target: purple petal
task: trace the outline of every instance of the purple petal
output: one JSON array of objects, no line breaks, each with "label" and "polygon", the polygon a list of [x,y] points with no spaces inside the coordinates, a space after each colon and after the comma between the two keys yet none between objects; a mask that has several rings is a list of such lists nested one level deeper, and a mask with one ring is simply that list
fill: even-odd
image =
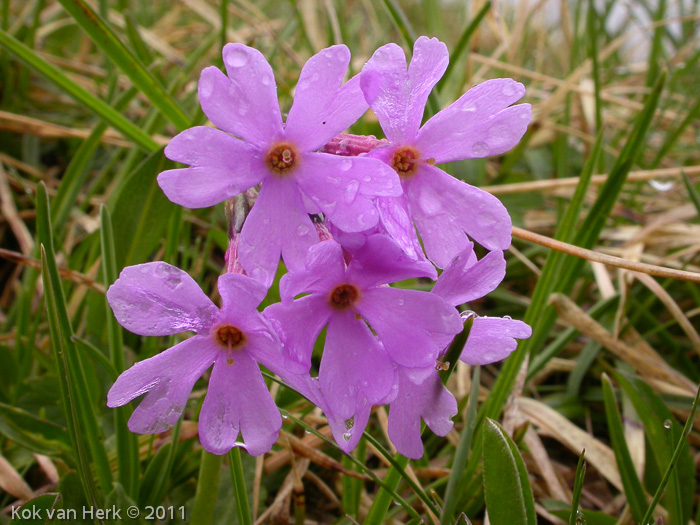
[{"label": "purple petal", "polygon": [[205,127],[193,127],[174,137],[165,149],[165,154],[169,159],[193,166],[191,168],[167,170],[158,175],[158,184],[171,202],[190,208],[208,207],[217,204],[258,184],[268,174],[260,167],[255,148],[216,129]]},{"label": "purple petal", "polygon": [[121,406],[143,394],[148,393],[133,413],[128,424],[130,430],[137,433],[159,433],[165,431],[176,423],[185,407],[193,386],[197,380],[215,360],[219,350],[208,336],[194,336],[151,358],[139,362],[120,375],[107,394],[107,406],[114,407]]},{"label": "purple petal", "polygon": [[227,273],[219,276],[217,287],[222,300],[222,311],[227,312],[230,310],[243,312],[247,313],[254,312],[267,294],[267,288],[260,282],[250,277],[244,275],[232,273]]},{"label": "purple petal", "polygon": [[524,322],[507,318],[485,317],[475,317],[473,324],[463,351],[460,357],[461,360],[471,365],[486,364],[492,363],[503,359],[516,349],[517,345],[516,339],[530,338],[532,332],[531,328]]},{"label": "purple petal", "polygon": [[288,269],[303,269],[306,254],[311,246],[319,241],[318,235],[304,207],[299,190],[293,180],[279,178],[273,175],[263,182],[259,196],[244,224],[241,234],[238,254],[242,266],[248,275],[258,280],[269,288],[274,279],[281,254]]},{"label": "purple petal", "polygon": [[[423,249],[417,236],[414,225],[409,213],[406,195],[396,197],[388,197],[378,198],[375,202],[377,208],[379,212],[381,225],[385,230],[399,245],[409,258],[419,261],[426,261]],[[436,279],[432,275],[431,279]]]},{"label": "purple petal", "polygon": [[420,459],[423,455],[423,446],[421,438],[421,416],[425,419],[426,423],[437,436],[445,436],[453,427],[452,417],[457,414],[457,403],[453,395],[442,385],[439,375],[431,368],[431,373],[421,384],[416,385],[400,370],[399,375],[399,387],[397,396],[390,406],[388,429],[390,439],[400,454],[412,459]]},{"label": "purple petal", "polygon": [[371,410],[371,406],[366,400],[362,400],[355,406],[355,411],[351,417],[346,419],[339,416],[330,410],[324,410],[328,423],[338,446],[344,453],[349,453],[356,447],[363,435],[365,429],[367,425]]},{"label": "purple petal", "polygon": [[205,68],[202,72],[199,83],[199,98],[203,111],[215,126],[257,146],[267,146],[282,130],[282,122],[277,97],[275,80],[271,67],[259,51],[241,44],[235,43],[224,46],[223,55],[228,77],[215,67]]},{"label": "purple petal", "polygon": [[366,157],[341,157],[320,153],[312,153],[305,156],[303,172],[298,175],[297,180],[303,191],[339,229],[349,232],[357,232],[364,231],[376,225],[378,221],[378,213],[371,197],[378,196],[396,196],[403,192],[396,172],[381,161]]},{"label": "purple petal", "polygon": [[398,45],[392,43],[378,48],[363,68],[360,79],[361,87],[367,102],[375,113],[386,136],[392,142],[406,142],[414,139],[418,130],[418,126],[408,130],[407,123],[407,114],[410,101],[410,90],[405,53]]},{"label": "purple petal", "polygon": [[462,330],[462,321],[455,308],[439,297],[433,294],[414,290],[404,290],[388,287],[363,290],[361,301],[357,305],[357,309],[367,321],[376,333],[392,360],[401,366],[419,368],[434,366],[437,356],[451,338]]},{"label": "purple petal", "polygon": [[391,237],[383,234],[375,234],[368,237],[363,247],[355,251],[347,270],[347,279],[364,288],[374,287],[416,277],[428,277],[432,279],[437,278],[435,269],[430,262],[411,259]]},{"label": "purple petal", "polygon": [[509,150],[519,142],[526,130],[531,118],[531,106],[527,104],[508,107],[524,95],[525,89],[521,84],[510,79],[497,79],[482,83],[472,88],[453,104],[444,109],[429,120],[418,133],[417,144],[424,158],[433,158],[439,163],[501,154]]},{"label": "purple petal", "polygon": [[206,333],[219,314],[219,310],[202,291],[194,280],[185,272],[164,262],[152,262],[124,268],[119,277],[107,292],[108,301],[119,323],[129,331],[142,335],[159,336],[170,335],[186,331],[192,331]]},{"label": "purple petal", "polygon": [[[254,456],[268,452],[276,442],[282,423],[279,411],[271,397],[261,373],[255,362],[243,352],[239,352],[234,355],[234,363],[230,366],[224,358],[217,359],[209,382],[209,388],[202,407],[199,420],[199,434],[201,443],[207,451],[219,455],[226,453],[234,446],[241,446]],[[244,444],[236,443],[240,428]]]},{"label": "purple petal", "polygon": [[427,256],[441,268],[446,267],[450,261],[467,247],[468,242],[463,233],[465,233],[489,250],[505,250],[510,246],[512,231],[512,222],[506,209],[496,197],[480,189],[458,180],[438,168],[423,164],[407,186],[406,192],[414,221],[423,241]]},{"label": "purple petal", "polygon": [[311,247],[307,255],[305,269],[298,271],[291,271],[284,275],[280,281],[280,294],[283,301],[288,301],[302,293],[329,293],[333,287],[345,277],[345,265],[341,246],[333,240],[329,240],[317,244]]},{"label": "purple petal", "polygon": [[351,311],[334,314],[329,323],[319,374],[319,383],[330,410],[342,419],[347,420],[354,416],[358,406],[366,400],[368,404],[375,404],[388,395],[396,380],[394,367],[386,353],[364,321],[356,319]]},{"label": "purple petal", "polygon": [[412,132],[420,127],[426,103],[430,93],[445,72],[449,61],[449,53],[445,44],[436,38],[429,38],[421,35],[414,44],[413,55],[408,70],[408,75],[410,86],[410,96],[407,111],[407,126]]},{"label": "purple petal", "polygon": [[472,263],[473,250],[469,248],[454,259],[441,274],[432,291],[445,299],[451,304],[455,306],[481,298],[496,289],[505,276],[506,264],[502,251],[496,251],[490,252],[476,263]]},{"label": "purple petal", "polygon": [[311,365],[311,356],[315,342],[322,329],[326,325],[331,314],[330,308],[325,298],[318,295],[310,295],[288,303],[276,303],[266,308],[263,315],[271,321],[283,343],[287,353],[292,359],[303,366],[305,371],[308,371]]},{"label": "purple petal", "polygon": [[295,90],[294,100],[286,122],[286,132],[288,137],[296,142],[306,151],[315,151],[333,139],[336,135],[350,126],[369,108],[361,89],[358,75],[342,86],[342,82],[350,61],[350,52],[345,45],[336,45],[321,51],[309,59],[304,66]]}]

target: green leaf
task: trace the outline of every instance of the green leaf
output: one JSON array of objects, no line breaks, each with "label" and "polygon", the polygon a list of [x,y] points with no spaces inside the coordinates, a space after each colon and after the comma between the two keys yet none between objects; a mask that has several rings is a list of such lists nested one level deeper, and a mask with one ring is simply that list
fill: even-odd
[{"label": "green leaf", "polygon": [[[61,495],[54,493],[48,493],[32,499],[23,504],[16,512],[19,517],[18,519],[12,519],[11,524],[38,525],[48,524],[50,520],[49,516],[55,515],[56,507],[61,499]],[[22,517],[27,515],[27,520]]]},{"label": "green leaf", "polygon": [[[675,443],[682,435],[681,428],[668,408],[653,390],[639,378],[629,378],[622,374],[615,372],[615,378],[631,401],[644,427],[646,436],[649,441],[657,465],[660,470],[673,464]],[[695,472],[693,459],[687,441],[681,439],[680,443],[679,458],[674,474],[668,481],[668,486],[664,506],[668,510],[670,523],[686,523],[691,518],[695,481]]]},{"label": "green leaf", "polygon": [[244,474],[240,451],[240,447],[233,447],[229,453],[229,466],[235,494],[236,505],[238,520],[240,525],[252,525],[252,516],[247,494]]},{"label": "green leaf", "polygon": [[697,211],[700,217],[700,195],[691,182],[685,173],[682,173],[682,177],[690,198],[694,205]]},{"label": "green leaf", "polygon": [[59,0],[64,9],[71,15],[82,29],[90,36],[93,41],[107,56],[133,83],[160,111],[162,115],[172,123],[180,131],[190,126],[190,120],[182,110],[168,94],[164,88],[142,64],[138,58],[126,47],[109,26],[84,0]]},{"label": "green leaf", "polygon": [[139,520],[130,518],[127,509],[136,505],[134,501],[129,497],[120,483],[116,482],[113,485],[113,490],[106,496],[105,503],[105,509],[110,509],[114,508],[120,511],[119,515],[121,519],[110,521],[115,524],[130,524],[135,525],[139,523]]},{"label": "green leaf", "polygon": [[127,119],[118,111],[85,90],[66,76],[63,72],[46,61],[29,48],[4,31],[0,30],[0,44],[42,75],[62,89],[80,104],[96,114],[146,151],[154,151],[158,149],[158,144],[138,127]]},{"label": "green leaf", "polygon": [[176,206],[166,198],[156,181],[156,176],[162,171],[174,165],[163,156],[162,149],[151,154],[129,175],[118,193],[113,199],[113,205],[109,206],[112,222],[120,234],[114,238],[114,246],[117,268],[140,263],[149,259],[152,253],[161,242],[168,223],[168,219]]},{"label": "green leaf", "polygon": [[643,523],[642,518],[647,507],[647,503],[643,488],[635,469],[628,449],[621,418],[615,400],[613,387],[607,375],[603,373],[602,382],[606,416],[611,443],[616,459],[628,504],[635,520],[639,523]]},{"label": "green leaf", "polygon": [[534,505],[534,501],[525,466],[516,446],[494,420],[487,418],[484,425],[483,458],[483,466],[484,490],[490,522],[494,525],[509,525],[518,524],[537,525]]},{"label": "green leaf", "polygon": [[0,403],[0,432],[9,439],[34,452],[47,455],[54,455],[66,453],[71,451],[70,437],[66,428],[36,416],[19,408]]}]

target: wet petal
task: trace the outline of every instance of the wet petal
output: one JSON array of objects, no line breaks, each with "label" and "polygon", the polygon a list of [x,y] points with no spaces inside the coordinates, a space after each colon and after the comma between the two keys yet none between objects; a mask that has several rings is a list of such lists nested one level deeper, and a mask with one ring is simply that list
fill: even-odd
[{"label": "wet petal", "polygon": [[206,333],[219,314],[219,310],[202,291],[197,283],[185,272],[164,262],[152,262],[124,268],[117,280],[107,291],[107,298],[115,316],[122,326],[131,331],[140,335],[160,336],[192,331]]},{"label": "wet petal", "polygon": [[455,308],[441,298],[433,294],[414,290],[405,290],[388,287],[363,290],[361,301],[357,303],[357,309],[367,321],[376,333],[392,360],[401,366],[419,368],[434,366],[435,360],[447,341],[462,330],[462,322]]},{"label": "wet petal", "polygon": [[492,363],[504,359],[517,348],[517,339],[530,338],[532,331],[530,326],[521,321],[508,318],[486,317],[475,317],[473,324],[460,359],[465,362],[472,365]]},{"label": "wet petal", "polygon": [[346,278],[364,288],[374,287],[416,277],[423,277],[436,278],[435,268],[428,261],[411,259],[392,238],[384,234],[375,234],[367,237],[364,246],[356,250],[349,264]]},{"label": "wet petal", "polygon": [[489,250],[504,250],[510,246],[512,231],[512,223],[507,210],[497,198],[487,192],[458,180],[436,167],[423,165],[407,186],[406,191],[412,215],[429,259],[442,268],[446,267],[452,259],[465,249],[468,243],[464,233]]},{"label": "wet petal", "polygon": [[[219,455],[226,453],[234,446],[241,446],[254,456],[268,452],[276,442],[282,422],[279,411],[271,397],[257,364],[243,352],[239,352],[234,355],[234,363],[228,366],[226,358],[217,359],[210,379],[208,391],[200,413],[199,426],[200,441],[207,451]],[[243,443],[236,442],[240,429],[243,439]]]},{"label": "wet petal", "polygon": [[[376,199],[376,205],[379,212],[381,225],[386,231],[399,245],[409,258],[419,261],[426,261],[423,249],[417,236],[414,225],[409,212],[406,196],[404,195],[397,197],[384,197]],[[435,276],[430,275],[431,279],[435,279],[436,273]]]},{"label": "wet petal", "polygon": [[288,301],[302,293],[328,293],[338,283],[342,280],[345,274],[345,265],[341,246],[333,240],[317,243],[310,248],[306,258],[306,265],[303,270],[289,272],[283,276],[280,282],[280,294],[283,301]]},{"label": "wet petal", "polygon": [[400,370],[399,375],[399,387],[397,396],[390,406],[388,429],[390,439],[399,453],[412,459],[420,459],[423,455],[423,446],[421,438],[421,416],[425,419],[426,423],[437,436],[445,436],[453,427],[452,417],[457,414],[457,403],[453,395],[442,385],[439,375],[432,368],[430,375],[420,384],[415,384]]},{"label": "wet petal", "polygon": [[447,267],[440,276],[432,291],[442,297],[450,303],[456,306],[483,297],[497,288],[505,276],[506,264],[502,251],[496,251],[490,252],[480,260],[475,263],[471,262],[473,251],[470,246],[467,250],[456,257]]},{"label": "wet petal", "polygon": [[349,453],[356,447],[360,440],[367,425],[371,410],[371,406],[367,401],[363,399],[355,406],[355,411],[351,417],[345,419],[339,416],[330,410],[324,410],[326,417],[334,438],[339,448],[345,453]]},{"label": "wet petal", "polygon": [[321,147],[355,122],[368,108],[357,76],[341,86],[350,61],[350,52],[345,45],[336,45],[321,51],[309,59],[304,66],[295,90],[294,101],[287,118],[286,129],[287,136],[294,140],[306,151],[312,151]]},{"label": "wet petal", "polygon": [[320,153],[313,153],[305,156],[303,170],[298,176],[298,183],[305,193],[339,229],[349,232],[358,232],[368,230],[377,224],[378,213],[371,197],[380,196],[396,196],[403,192],[396,172],[381,161],[366,157],[342,157]]},{"label": "wet petal", "polygon": [[454,103],[435,115],[423,126],[418,134],[417,144],[425,158],[433,158],[439,163],[501,154],[509,150],[519,142],[526,130],[532,115],[531,106],[527,104],[508,107],[524,95],[525,89],[523,85],[511,79],[494,79],[475,86]]},{"label": "wet petal", "polygon": [[169,159],[193,166],[189,168],[168,170],[158,174],[158,184],[171,202],[190,208],[208,207],[217,204],[258,184],[267,174],[259,165],[258,154],[255,148],[223,132],[207,127],[193,127],[174,137],[164,151]]},{"label": "wet petal", "polygon": [[339,417],[346,420],[354,416],[358,406],[366,400],[368,404],[376,404],[388,395],[396,380],[394,366],[382,347],[364,322],[355,318],[351,311],[334,314],[329,323],[319,374],[319,383],[330,410]]},{"label": "wet petal", "polygon": [[202,72],[199,83],[199,99],[204,112],[214,125],[227,132],[231,133],[256,146],[268,145],[282,130],[282,123],[273,71],[263,55],[258,51],[242,44],[234,43],[224,46],[223,57],[228,77],[215,67],[205,68]]},{"label": "wet petal", "polygon": [[128,426],[131,431],[144,434],[164,432],[176,423],[185,407],[193,386],[198,379],[215,360],[218,350],[210,338],[205,336],[194,336],[151,358],[139,362],[121,374],[107,394],[107,406],[112,407],[121,406],[141,395],[147,393],[130,418]]},{"label": "wet petal", "polygon": [[255,312],[257,308],[267,294],[267,288],[260,282],[250,277],[244,275],[232,273],[227,273],[219,276],[217,287],[222,300],[222,312],[232,311],[249,312]]},{"label": "wet petal", "polygon": [[270,177],[263,182],[259,196],[244,224],[241,234],[238,254],[241,264],[248,275],[258,280],[268,288],[273,282],[281,254],[289,270],[303,269],[306,255],[310,247],[320,241],[318,235],[304,207],[299,190],[293,180],[284,180],[277,177]]},{"label": "wet petal", "polygon": [[325,299],[318,295],[310,295],[288,303],[276,303],[266,308],[263,315],[270,320],[285,346],[285,350],[292,359],[303,366],[306,372],[311,368],[311,356],[315,342],[322,329],[326,325],[331,314],[330,309]]}]

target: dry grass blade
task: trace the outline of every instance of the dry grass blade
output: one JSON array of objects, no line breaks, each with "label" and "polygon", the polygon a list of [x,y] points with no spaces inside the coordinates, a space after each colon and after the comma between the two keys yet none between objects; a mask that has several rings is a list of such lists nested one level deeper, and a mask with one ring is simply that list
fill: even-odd
[{"label": "dry grass blade", "polygon": [[523,397],[519,399],[520,408],[524,415],[544,433],[556,439],[568,448],[572,453],[579,454],[582,449],[586,448],[586,456],[588,463],[594,467],[614,486],[619,490],[623,489],[621,479],[617,467],[613,451],[603,443],[575,425],[561,414],[543,403],[535,400]]},{"label": "dry grass blade", "polygon": [[0,211],[9,224],[13,232],[23,254],[27,256],[33,252],[34,242],[32,237],[24,222],[18,213],[8,181],[7,175],[1,162],[0,164]]},{"label": "dry grass blade", "polygon": [[34,493],[24,480],[10,463],[2,456],[0,456],[0,489],[21,500],[28,500],[34,497]]},{"label": "dry grass blade", "polygon": [[580,331],[583,335],[592,339],[610,351],[617,357],[631,365],[642,377],[664,380],[686,390],[689,396],[694,394],[695,386],[690,380],[672,368],[657,354],[653,356],[646,354],[642,354],[621,341],[615,338],[603,327],[588,315],[572,301],[567,297],[561,294],[553,294],[549,302],[554,305],[561,320]]},{"label": "dry grass blade", "polygon": [[531,242],[584,259],[601,263],[610,266],[621,268],[635,272],[691,282],[700,283],[700,274],[698,273],[679,270],[628,260],[604,254],[594,251],[582,248],[560,241],[514,226],[513,227],[513,235],[518,238]]}]

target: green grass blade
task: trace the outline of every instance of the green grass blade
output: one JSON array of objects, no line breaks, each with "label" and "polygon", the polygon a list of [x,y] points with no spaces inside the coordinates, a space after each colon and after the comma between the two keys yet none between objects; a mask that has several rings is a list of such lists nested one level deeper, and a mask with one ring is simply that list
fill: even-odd
[{"label": "green grass blade", "polygon": [[463,52],[467,48],[472,36],[492,6],[491,2],[487,1],[481,8],[477,14],[470,22],[461,35],[450,56],[449,63],[443,76],[437,84],[438,91],[441,92],[445,84],[449,81],[456,66],[460,59]]},{"label": "green grass blade", "polygon": [[[360,518],[359,513],[362,490],[363,490],[363,480],[349,476],[344,475],[342,479],[343,486],[342,497],[342,507],[344,512],[349,515],[354,517],[359,520]],[[358,444],[357,448],[355,449],[354,454],[358,461],[363,462],[365,458],[366,448],[366,441],[362,438]],[[354,463],[350,460],[348,455],[343,455],[342,459],[342,463],[345,468],[359,472]]]},{"label": "green grass blade", "polygon": [[700,215],[700,195],[691,182],[685,173],[682,173],[682,176],[684,184],[685,185],[690,198],[698,212],[699,217]]},{"label": "green grass blade", "polygon": [[443,359],[447,365],[447,369],[439,372],[442,384],[445,385],[453,371],[456,369],[459,358],[463,350],[474,322],[474,316],[470,316],[464,320],[463,329],[454,339],[450,345]]},{"label": "green grass blade", "polygon": [[686,440],[693,427],[694,418],[700,396],[700,386],[697,392],[688,418],[687,419],[677,445],[660,483],[650,505],[640,523],[649,523],[653,513],[671,478],[671,474],[674,470],[682,454],[684,447],[687,443]]},{"label": "green grass blade", "polygon": [[240,525],[252,525],[252,515],[248,500],[246,489],[245,480],[239,447],[233,447],[229,453],[229,464],[236,500],[236,504],[238,519]]},{"label": "green grass blade", "polygon": [[634,468],[625,437],[620,414],[616,405],[614,391],[610,380],[607,375],[603,374],[602,381],[605,409],[611,443],[619,470],[628,504],[635,520],[639,523],[647,523],[641,520],[647,507],[647,503],[642,485]]},{"label": "green grass blade", "polygon": [[67,77],[63,72],[46,61],[29,48],[4,31],[0,31],[0,44],[39,73],[62,89],[79,103],[100,117],[125,136],[133,141],[143,149],[147,151],[154,151],[159,148],[158,144],[138,127],[127,119],[119,112],[78,85]]},{"label": "green grass blade", "polygon": [[457,503],[457,489],[462,479],[468,459],[476,423],[478,393],[480,382],[480,366],[475,366],[473,374],[471,387],[464,420],[464,425],[451,467],[444,498],[443,510],[441,516],[441,524],[446,525],[454,523],[455,517],[455,511]]},{"label": "green grass blade", "polygon": [[66,366],[67,380],[73,394],[75,412],[77,416],[76,424],[81,431],[75,437],[86,442],[95,465],[95,470],[102,490],[109,492],[112,488],[112,473],[97,422],[93,404],[90,398],[82,362],[72,339],[74,334],[67,310],[65,298],[54,255],[52,230],[48,197],[45,186],[42,182],[37,189],[37,228],[40,242],[44,248],[46,263],[53,302],[54,313],[58,324],[56,334],[60,339]]},{"label": "green grass blade", "polygon": [[[644,427],[646,436],[650,444],[656,464],[660,470],[665,467],[672,464],[676,437],[682,435],[680,427],[673,415],[663,401],[649,386],[640,379],[633,377],[629,378],[622,374],[616,372],[614,376],[632,403]],[[681,458],[678,462],[671,478],[666,480],[668,484],[665,500],[665,508],[669,511],[669,523],[686,523],[691,517],[692,505],[695,483],[695,472],[693,460],[688,443],[681,439],[679,443]]]},{"label": "green grass blade", "polygon": [[223,456],[218,456],[202,450],[200,467],[197,484],[191,519],[191,523],[206,525],[213,523],[214,516],[214,512],[216,504]]},{"label": "green grass blade", "polygon": [[64,8],[107,56],[160,111],[163,116],[168,120],[180,131],[190,126],[190,119],[168,94],[158,80],[144,67],[140,61],[122,42],[112,30],[110,26],[83,0],[59,0]]},{"label": "green grass blade", "polygon": [[[120,483],[127,495],[132,498],[136,498],[138,494],[138,484],[139,464],[137,440],[135,435],[128,430],[127,423],[132,411],[129,406],[114,408],[114,418]],[[100,220],[101,262],[103,282],[106,288],[115,282],[118,275],[113,230],[110,215],[105,205],[100,207]],[[106,324],[110,361],[116,371],[120,373],[125,370],[122,330],[117,322],[105,297]]]},{"label": "green grass blade", "polygon": [[498,425],[494,420],[487,418],[484,424],[483,463],[484,490],[490,523],[494,525],[511,525],[516,524],[537,525],[533,496],[524,463],[514,443]]},{"label": "green grass blade", "polygon": [[585,448],[580,455],[576,470],[574,488],[573,490],[571,512],[569,518],[569,525],[580,525],[580,517],[579,504],[586,470],[585,455]]}]

